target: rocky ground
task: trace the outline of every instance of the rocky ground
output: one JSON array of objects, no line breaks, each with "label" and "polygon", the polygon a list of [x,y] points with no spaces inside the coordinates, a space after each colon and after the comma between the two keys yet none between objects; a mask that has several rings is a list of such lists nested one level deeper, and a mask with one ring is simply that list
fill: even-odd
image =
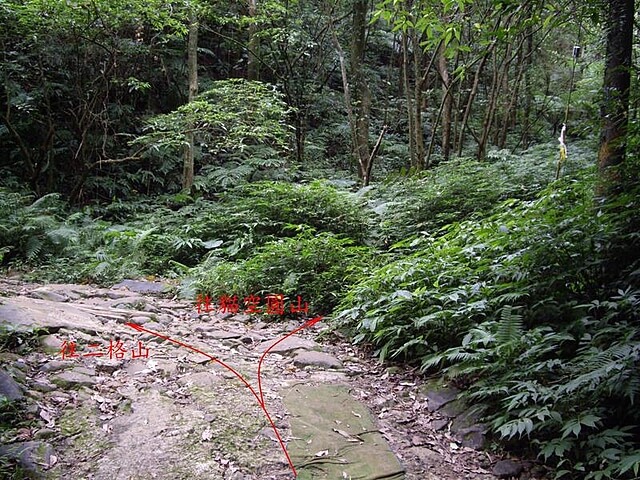
[{"label": "rocky ground", "polygon": [[[408,370],[382,366],[335,333],[323,320],[276,345],[265,357],[261,375],[264,404],[286,447],[291,465],[259,403],[257,367],[262,354],[279,339],[306,322],[303,318],[284,323],[242,314],[197,313],[194,303],[176,299],[166,284],[146,281],[126,281],[109,289],[85,285],[38,285],[0,279],[0,323],[5,330],[0,348],[0,429],[0,477],[26,478],[114,480],[177,479],[195,478],[246,480],[294,479],[292,464],[299,479],[442,479],[543,478],[538,466],[493,455],[484,449],[484,430],[460,404],[453,389],[441,388]],[[256,395],[239,378],[211,357],[229,365],[250,385]],[[145,331],[134,330],[128,323],[140,324]]]}]

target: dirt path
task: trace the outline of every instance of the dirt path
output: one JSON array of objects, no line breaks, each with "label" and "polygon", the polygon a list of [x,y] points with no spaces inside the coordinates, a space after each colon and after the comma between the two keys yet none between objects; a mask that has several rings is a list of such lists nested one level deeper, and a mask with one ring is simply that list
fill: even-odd
[{"label": "dirt path", "polygon": [[[257,399],[235,374],[185,344],[227,363],[251,385],[259,399],[257,364],[267,348],[306,321],[302,319],[283,324],[244,315],[198,314],[193,303],[177,300],[153,282],[130,282],[112,290],[82,285],[32,285],[3,279],[0,283],[0,323],[21,330],[40,329],[40,345],[31,352],[1,354],[2,369],[21,385],[34,427],[2,432],[1,444],[29,446],[33,461],[44,477],[104,480],[201,478],[243,480],[294,479],[292,468]],[[489,479],[497,458],[472,448],[483,442],[481,427],[468,419],[449,391],[427,388],[422,379],[407,371],[384,368],[330,331],[328,324],[321,321],[279,344],[266,356],[261,371],[264,404],[286,447],[299,479]],[[126,323],[136,323],[148,331],[135,331]]]}]

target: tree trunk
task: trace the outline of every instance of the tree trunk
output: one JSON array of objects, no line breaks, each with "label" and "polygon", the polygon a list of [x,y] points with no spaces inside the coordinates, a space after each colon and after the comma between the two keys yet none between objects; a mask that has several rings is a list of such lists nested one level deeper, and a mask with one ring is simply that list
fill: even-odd
[{"label": "tree trunk", "polygon": [[409,73],[409,64],[408,45],[407,34],[404,30],[402,33],[402,46],[403,54],[402,65],[403,79],[406,103],[408,124],[409,140],[410,167],[417,167],[417,160],[415,140],[414,131],[415,133],[415,124],[412,93],[410,86]]},{"label": "tree trunk", "polygon": [[533,91],[532,71],[533,59],[533,33],[529,27],[526,32],[527,38],[525,60],[524,83],[524,91],[523,100],[524,104],[522,126],[522,135],[519,143],[525,151],[529,147],[530,129],[530,120],[532,107]]},{"label": "tree trunk", "polygon": [[458,140],[458,149],[457,154],[461,157],[464,144],[464,139],[466,128],[467,128],[473,102],[477,93],[480,82],[480,77],[488,57],[495,46],[495,41],[489,47],[489,49],[484,53],[474,75],[473,85],[468,97],[460,128]]},{"label": "tree trunk", "polygon": [[369,168],[370,151],[369,142],[369,122],[371,103],[371,95],[364,72],[364,64],[367,22],[366,17],[368,9],[368,0],[355,0],[353,7],[353,13],[351,55],[350,65],[353,82],[353,97],[355,128],[355,137],[356,143],[354,147],[360,170],[360,177],[364,186],[368,185],[369,179],[367,175]]},{"label": "tree trunk", "polygon": [[446,56],[445,57],[444,46],[439,51],[438,68],[442,83],[443,106],[442,117],[442,147],[443,157],[445,161],[449,160],[451,147],[451,129],[452,119],[453,97],[451,93],[451,83]]},{"label": "tree trunk", "polygon": [[632,40],[634,12],[634,0],[612,0],[608,3],[607,22],[607,40],[606,59],[604,79],[604,100],[601,111],[602,127],[598,163],[600,173],[603,179],[618,185],[620,181],[619,174],[610,172],[609,168],[619,165],[624,161],[626,146],[626,134],[628,122],[630,79],[630,73],[632,54]]},{"label": "tree trunk", "polygon": [[423,55],[418,36],[415,29],[413,29],[412,40],[412,44],[414,57],[413,61],[414,67],[414,105],[415,109],[413,125],[414,129],[413,131],[416,154],[416,165],[418,170],[425,168],[425,149],[422,116],[422,105],[423,101],[422,88],[422,82],[420,81]]},{"label": "tree trunk", "polygon": [[[192,11],[189,24],[188,33],[188,47],[187,56],[189,89],[188,90],[188,102],[193,101],[198,92],[198,66],[197,57],[198,35],[198,23],[195,11]],[[184,154],[182,188],[186,190],[190,191],[193,185],[194,179],[194,162],[195,140],[195,135],[190,128],[190,132],[186,134],[187,146]]]},{"label": "tree trunk", "polygon": [[259,39],[257,35],[257,26],[255,22],[257,14],[257,0],[249,0],[249,14],[250,20],[249,31],[248,52],[247,75],[248,80],[259,80],[259,62],[256,55],[258,54],[259,46]]}]

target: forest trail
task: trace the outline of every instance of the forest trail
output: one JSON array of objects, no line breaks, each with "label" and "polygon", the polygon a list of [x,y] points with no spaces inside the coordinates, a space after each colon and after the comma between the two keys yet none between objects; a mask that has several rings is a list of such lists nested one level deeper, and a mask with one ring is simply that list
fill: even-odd
[{"label": "forest trail", "polygon": [[[294,475],[276,435],[251,391],[229,370],[187,347],[127,325],[133,323],[199,350],[226,363],[246,379],[259,397],[257,368],[264,351],[278,339],[304,324],[304,320],[277,323],[241,314],[198,313],[194,304],[172,298],[160,283],[130,280],[108,289],[85,285],[39,285],[0,279],[0,323],[19,330],[39,329],[39,345],[22,353],[0,352],[2,384],[17,383],[36,426],[12,432],[14,438],[3,438],[0,453],[14,457],[19,447],[23,461],[48,479],[71,478],[78,480],[178,479],[197,478],[241,480],[294,479]],[[489,479],[510,466],[519,473],[523,466],[474,449],[483,442],[482,430],[458,405],[453,391],[432,389],[410,371],[384,367],[329,330],[329,326],[321,321],[280,343],[266,355],[261,372],[264,403],[285,444],[300,479],[442,479]]]}]

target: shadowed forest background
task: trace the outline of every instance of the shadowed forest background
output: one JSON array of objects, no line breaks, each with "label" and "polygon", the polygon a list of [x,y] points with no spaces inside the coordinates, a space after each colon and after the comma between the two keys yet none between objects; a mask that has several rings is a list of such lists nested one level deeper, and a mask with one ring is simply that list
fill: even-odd
[{"label": "shadowed forest background", "polygon": [[640,157],[639,18],[632,0],[598,1],[424,0],[246,1],[0,0],[0,264],[4,273],[31,281],[112,284],[126,278],[153,276],[172,279],[182,297],[280,293],[309,301],[311,313],[330,316],[332,325],[385,362],[400,362],[464,388],[464,398],[479,409],[492,432],[493,446],[545,462],[557,478],[632,479],[640,473],[640,315],[640,255],[638,170]]}]

